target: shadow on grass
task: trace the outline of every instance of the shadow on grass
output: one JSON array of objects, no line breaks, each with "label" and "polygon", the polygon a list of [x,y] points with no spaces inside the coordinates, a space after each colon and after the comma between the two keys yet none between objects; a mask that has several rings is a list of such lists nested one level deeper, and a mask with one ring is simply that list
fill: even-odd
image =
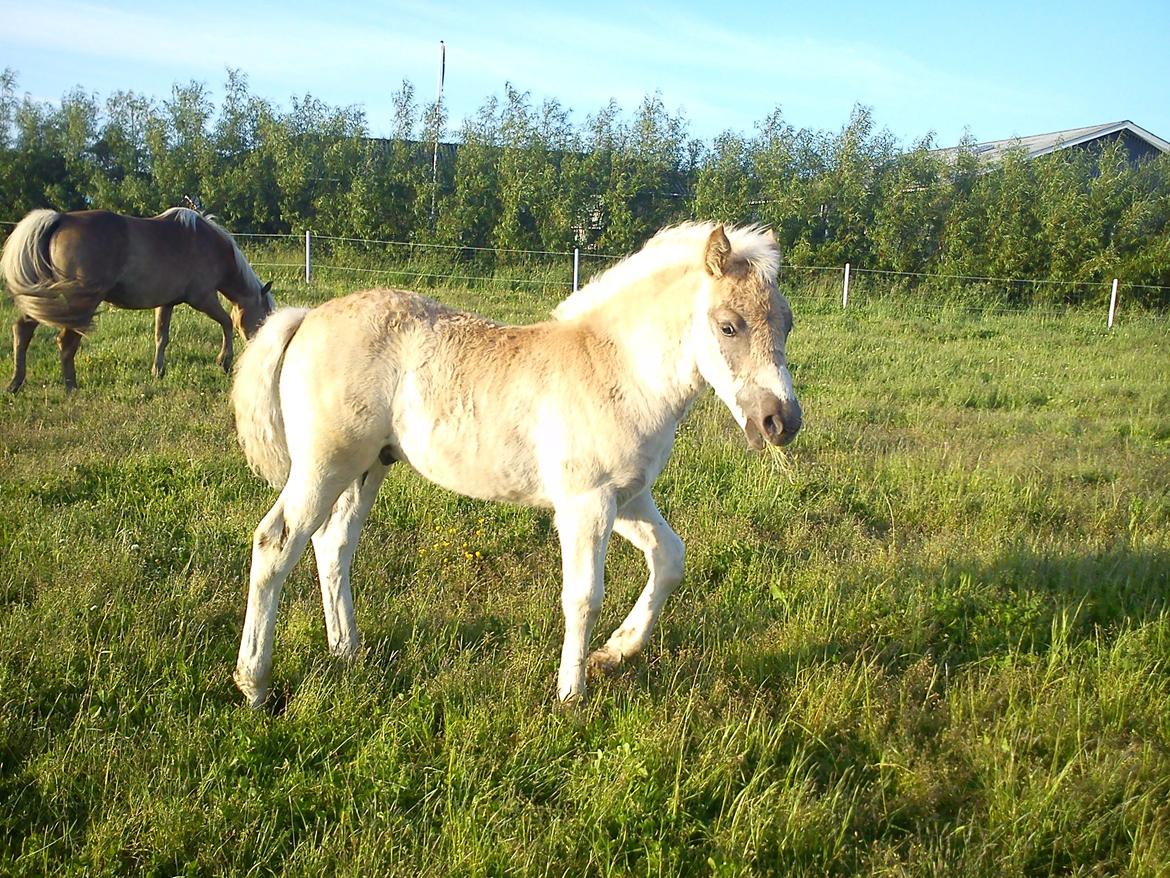
[{"label": "shadow on grass", "polygon": [[[835,635],[812,642],[740,656],[739,672],[756,686],[773,685],[795,677],[800,668],[827,662],[847,662],[863,658],[894,674],[924,658],[949,670],[1023,653],[1047,655],[1056,642],[1073,649],[1123,630],[1141,627],[1164,616],[1170,600],[1165,584],[1170,582],[1170,555],[1167,551],[1118,549],[1110,552],[1075,555],[1042,554],[1015,548],[989,563],[957,561],[938,566],[907,568],[897,582],[876,584],[859,580],[841,582],[835,597]],[[800,604],[788,602],[793,626],[799,624]]]}]

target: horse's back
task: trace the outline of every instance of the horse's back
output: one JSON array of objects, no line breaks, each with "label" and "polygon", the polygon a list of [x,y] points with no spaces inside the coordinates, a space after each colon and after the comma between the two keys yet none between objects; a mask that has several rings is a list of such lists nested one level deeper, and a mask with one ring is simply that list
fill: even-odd
[{"label": "horse's back", "polygon": [[129,233],[125,217],[101,209],[61,214],[49,244],[50,259],[60,276],[74,280],[88,288],[107,290],[118,283],[127,258],[129,246]]}]

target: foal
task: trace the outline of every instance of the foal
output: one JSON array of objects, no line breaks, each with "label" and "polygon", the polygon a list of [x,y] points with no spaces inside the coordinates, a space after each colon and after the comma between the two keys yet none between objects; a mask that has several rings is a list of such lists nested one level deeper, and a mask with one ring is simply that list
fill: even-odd
[{"label": "foal", "polygon": [[[776,283],[779,258],[774,236],[756,229],[690,224],[660,232],[644,248],[563,301],[549,321],[527,326],[503,326],[402,290],[366,290],[310,309],[280,309],[269,319],[241,357],[232,393],[238,433],[249,464],[282,492],[255,531],[247,609],[234,680],[254,708],[265,703],[270,681],[275,618],[282,585],[311,538],[316,555],[330,649],[349,656],[359,647],[348,574],[360,531],[389,465],[401,460],[425,478],[468,496],[552,508],[562,550],[564,639],[556,694],[564,702],[586,696],[586,669],[611,670],[644,648],[665,601],[682,578],[684,546],[662,517],[648,492],[670,454],[678,423],[708,383],[732,412],[753,448],[789,443],[801,427],[801,412],[784,355],[793,316]],[[627,618],[591,656],[587,645],[602,602],[604,558],[611,531],[643,550],[649,569],[648,581]]]}]

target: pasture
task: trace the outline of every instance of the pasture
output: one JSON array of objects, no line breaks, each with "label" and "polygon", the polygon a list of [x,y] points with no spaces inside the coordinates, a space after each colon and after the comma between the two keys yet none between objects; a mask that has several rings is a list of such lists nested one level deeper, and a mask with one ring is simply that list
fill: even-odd
[{"label": "pasture", "polygon": [[[797,318],[788,349],[807,424],[784,452],[751,454],[729,413],[708,393],[686,421],[654,496],[688,546],[687,571],[645,654],[617,676],[596,681],[584,707],[558,710],[554,691],[561,633],[558,550],[547,513],[457,498],[394,466],[363,534],[352,577],[364,652],[350,664],[328,657],[315,572],[303,561],[287,582],[276,635],[276,713],[250,712],[230,680],[242,623],[251,533],[274,494],[247,470],[234,438],[215,325],[190,310],[176,310],[166,378],[151,378],[151,317],[144,312],[105,312],[78,359],[79,392],[66,397],[48,332],[33,341],[25,390],[0,402],[0,872],[9,874],[286,875],[1161,875],[1170,861],[1170,348],[1166,319],[1127,314],[1110,333],[1098,311],[1051,316],[870,304],[851,310],[788,289]],[[596,644],[620,621],[645,579],[641,555],[615,538]],[[557,297],[483,289],[434,291],[442,300],[506,320],[537,320]],[[275,284],[280,304],[309,304],[361,285],[326,277],[309,288],[289,277]]]}]

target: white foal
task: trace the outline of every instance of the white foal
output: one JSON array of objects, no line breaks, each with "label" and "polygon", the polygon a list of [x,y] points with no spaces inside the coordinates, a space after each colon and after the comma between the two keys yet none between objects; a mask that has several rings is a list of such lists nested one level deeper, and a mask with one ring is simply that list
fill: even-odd
[{"label": "white foal", "polygon": [[[282,585],[311,538],[316,555],[330,649],[348,656],[359,646],[348,575],[359,533],[388,467],[399,460],[437,484],[469,496],[552,508],[562,550],[564,639],[556,694],[564,702],[585,697],[587,668],[609,671],[644,648],[665,601],[683,577],[683,544],[662,517],[648,492],[671,452],[677,425],[708,383],[733,413],[754,449],[791,442],[802,423],[784,354],[792,313],[776,284],[779,254],[770,232],[690,223],[660,232],[645,247],[566,299],[548,322],[506,327],[397,289],[362,291],[312,309],[284,309],[272,315],[241,357],[232,393],[241,444],[252,467],[282,492],[255,531],[246,617],[234,680],[255,708],[265,703],[270,681],[275,618]],[[645,554],[650,577],[630,613],[602,647],[589,655],[588,646],[604,593],[604,557],[612,531],[627,539]]]}]

